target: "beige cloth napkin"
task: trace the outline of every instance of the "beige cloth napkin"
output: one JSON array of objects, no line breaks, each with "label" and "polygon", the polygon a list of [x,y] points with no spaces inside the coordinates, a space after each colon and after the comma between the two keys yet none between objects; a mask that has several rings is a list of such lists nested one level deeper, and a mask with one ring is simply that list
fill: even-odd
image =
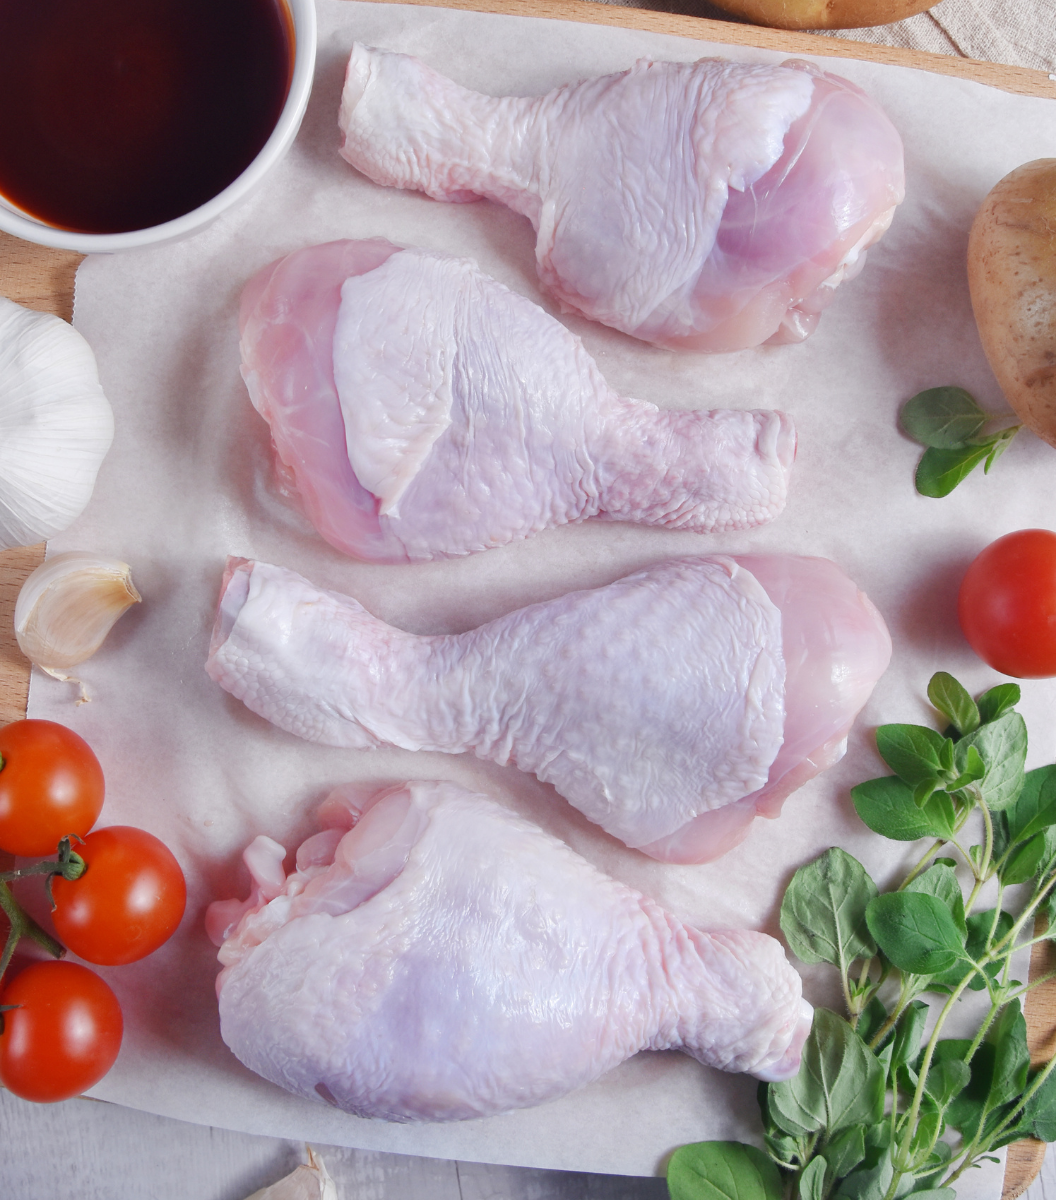
[{"label": "beige cloth napkin", "polygon": [[[1056,74],[1056,0],[943,0],[928,11],[902,21],[879,27],[825,32],[826,36],[918,49],[957,56],[1029,67]],[[729,16],[705,0],[600,0],[606,2],[718,19],[730,20]]]},{"label": "beige cloth napkin", "polygon": [[830,36],[917,49],[1056,72],[1056,0],[943,0],[930,10],[894,24],[867,29],[832,31]]}]

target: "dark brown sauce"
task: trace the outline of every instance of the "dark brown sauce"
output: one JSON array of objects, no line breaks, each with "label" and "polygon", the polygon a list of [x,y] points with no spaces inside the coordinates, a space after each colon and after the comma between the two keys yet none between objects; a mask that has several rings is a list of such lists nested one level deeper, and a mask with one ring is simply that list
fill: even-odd
[{"label": "dark brown sauce", "polygon": [[99,233],[144,229],[188,213],[221,191],[249,165],[270,136],[285,101],[292,72],[293,46],[292,22],[284,0],[0,0],[0,196],[35,218],[63,229]]}]

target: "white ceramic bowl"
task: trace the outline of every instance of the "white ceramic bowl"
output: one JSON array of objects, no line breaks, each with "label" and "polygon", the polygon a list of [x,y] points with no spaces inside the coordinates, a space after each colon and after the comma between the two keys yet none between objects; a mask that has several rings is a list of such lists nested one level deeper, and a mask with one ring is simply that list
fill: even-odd
[{"label": "white ceramic bowl", "polygon": [[234,181],[204,204],[177,218],[148,228],[128,232],[97,234],[75,232],[51,226],[15,209],[0,196],[0,229],[25,240],[47,246],[89,253],[105,253],[157,245],[179,240],[198,232],[246,197],[288,150],[300,127],[312,86],[316,56],[317,30],[314,0],[285,0],[293,19],[295,44],[294,65],[287,98],[273,132],[254,160]]}]

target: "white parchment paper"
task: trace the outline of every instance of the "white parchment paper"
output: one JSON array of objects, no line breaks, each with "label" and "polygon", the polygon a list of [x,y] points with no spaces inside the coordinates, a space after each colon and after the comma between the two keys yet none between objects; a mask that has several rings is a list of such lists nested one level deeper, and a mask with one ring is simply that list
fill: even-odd
[{"label": "white parchment paper", "polygon": [[[398,1126],[365,1121],[290,1096],[245,1071],[220,1042],[214,995],[215,952],[201,928],[207,902],[247,891],[240,851],[259,832],[293,847],[313,829],[312,808],[335,783],[351,779],[451,778],[485,790],[544,825],[602,867],[704,927],[755,926],[777,933],[776,904],[792,870],[836,842],[861,858],[882,885],[915,849],[887,844],[860,825],[847,798],[850,785],[881,772],[870,730],[882,720],[932,720],[923,692],[933,670],[949,669],[976,692],[998,680],[963,642],[955,617],[956,588],[967,562],[994,537],[1020,526],[1053,526],[1053,450],[1023,435],[988,477],[973,477],[942,502],[916,496],[911,482],[919,450],[897,432],[898,406],[922,387],[957,382],[993,409],[1004,407],[977,341],[966,288],[965,251],[969,223],[984,194],[1009,169],[1056,147],[1056,104],[918,71],[825,58],[821,65],[855,80],[883,103],[906,141],[908,198],[860,277],[846,286],[807,343],[712,357],[658,350],[584,321],[568,320],[617,390],[670,407],[780,407],[795,415],[800,447],[788,509],[770,527],[720,538],[590,522],[457,562],[395,567],[366,566],[339,556],[272,490],[268,431],[251,407],[238,374],[236,307],[244,280],[275,257],[314,241],[375,236],[474,257],[489,274],[540,302],[528,222],[493,204],[450,205],[375,187],[338,159],[335,116],[344,62],[353,39],[418,54],[462,83],[493,94],[536,94],[567,81],[629,67],[639,55],[688,60],[712,53],[770,62],[772,53],[610,28],[423,8],[319,0],[320,48],[315,93],[292,153],[247,203],[192,240],[164,249],[88,259],[78,273],[75,323],[95,348],[118,430],[89,509],[50,549],[91,548],[130,561],[145,603],[125,616],[85,671],[94,702],[75,708],[72,690],[42,675],[34,678],[29,712],[73,725],[96,747],[109,783],[102,823],[138,823],[165,838],[183,863],[190,887],[188,914],[175,940],[143,963],[104,972],[123,1002],[128,1030],[118,1064],[92,1094],[140,1109],[234,1129],[384,1150],[548,1167],[649,1175],[678,1144],[706,1138],[757,1138],[754,1080],[712,1072],[679,1054],[643,1054],[581,1092],[536,1109],[450,1126]],[[718,863],[688,869],[657,864],[609,839],[533,778],[468,759],[385,750],[358,753],[309,745],[266,724],[210,682],[202,670],[224,557],[234,553],[279,563],[358,598],[379,616],[414,632],[460,631],[528,602],[607,582],[652,560],[713,550],[794,552],[834,558],[885,613],[894,638],[894,661],[857,726],[844,762],[790,798],[779,821],[759,821],[744,844]],[[1056,759],[1056,683],[1025,684],[1023,710],[1032,733],[1031,765]],[[1000,1169],[970,1174],[958,1191],[997,1196]],[[808,997],[832,1001],[821,977],[807,976]]]}]

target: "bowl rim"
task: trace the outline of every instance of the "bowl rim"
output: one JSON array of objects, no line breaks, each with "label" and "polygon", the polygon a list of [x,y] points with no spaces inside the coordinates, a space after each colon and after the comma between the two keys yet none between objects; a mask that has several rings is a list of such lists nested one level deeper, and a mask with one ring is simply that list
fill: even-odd
[{"label": "bowl rim", "polygon": [[186,237],[207,225],[246,196],[280,159],[293,141],[304,115],[312,87],[317,49],[317,21],[314,0],[279,0],[287,7],[293,22],[295,43],[294,64],[286,99],[274,129],[260,151],[240,175],[222,190],[200,206],[172,220],[142,229],[115,233],[87,233],[63,229],[42,223],[12,207],[10,202],[0,195],[0,230],[39,245],[88,253],[103,253],[163,244]]}]

